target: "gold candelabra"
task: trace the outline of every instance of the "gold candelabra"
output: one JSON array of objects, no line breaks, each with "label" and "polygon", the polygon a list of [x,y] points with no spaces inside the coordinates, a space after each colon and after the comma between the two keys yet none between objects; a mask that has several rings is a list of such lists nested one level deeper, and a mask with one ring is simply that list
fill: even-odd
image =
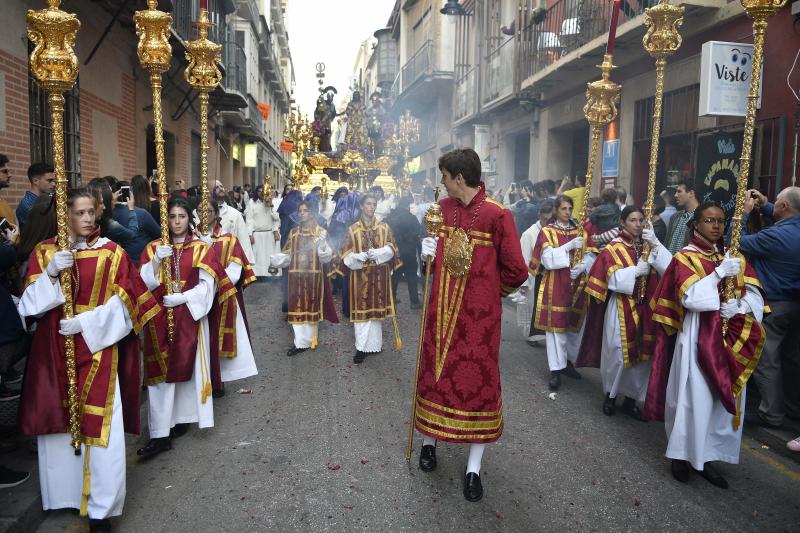
[{"label": "gold candelabra", "polygon": [[[761,79],[766,32],[769,18],[785,5],[787,0],[741,0],[741,4],[753,22],[753,53],[751,81],[747,98],[747,107],[740,163],[740,173],[737,180],[736,200],[732,222],[732,234],[729,247],[730,257],[739,257],[739,247],[741,239],[741,224],[750,169],[756,111]],[[735,297],[734,278],[727,278],[724,295],[725,299],[729,300]],[[723,334],[727,334],[727,319],[723,323]]]},{"label": "gold candelabra", "polygon": [[[605,54],[603,62],[599,67],[602,73],[601,79],[587,84],[587,102],[583,109],[584,114],[591,127],[591,142],[589,154],[583,202],[577,221],[580,229],[582,229],[591,190],[597,156],[604,128],[614,121],[618,115],[617,103],[622,86],[610,80],[610,74],[613,67],[612,54]],[[584,248],[575,252],[572,258],[571,267],[575,267],[581,262],[584,250],[588,243],[584,243]]]},{"label": "gold candelabra", "polygon": [[283,135],[292,142],[292,152],[295,159],[295,163],[292,174],[292,181],[296,187],[303,185],[309,180],[309,167],[305,160],[305,155],[311,149],[314,136],[312,128],[306,117],[297,112],[292,111],[287,119],[287,124]]},{"label": "gold candelabra", "polygon": [[404,114],[400,119],[397,130],[391,142],[400,150],[403,160],[403,167],[402,186],[408,190],[411,188],[411,180],[408,165],[410,147],[420,141],[419,120],[412,115],[407,109]]},{"label": "gold candelabra", "polygon": [[208,28],[213,25],[209,22],[207,10],[201,7],[198,20],[194,24],[198,30],[198,39],[186,42],[186,58],[189,63],[184,73],[185,79],[191,86],[199,91],[200,112],[199,110],[201,144],[200,157],[201,155],[200,170],[201,202],[199,212],[201,233],[207,234],[213,229],[209,227],[209,216],[210,208],[209,199],[210,193],[208,185],[208,120],[209,94],[220,84],[222,77],[218,65],[221,61],[221,55],[222,45],[215,43],[208,39]]},{"label": "gold candelabra", "polygon": [[[141,66],[149,72],[153,100],[154,138],[159,196],[159,210],[162,244],[170,245],[167,207],[168,199],[161,100],[162,86],[162,74],[169,70],[172,53],[172,49],[169,43],[171,15],[158,10],[156,0],[147,0],[148,9],[135,12],[134,20],[138,40],[137,53]],[[174,293],[170,259],[166,258],[162,262],[160,272],[161,280],[167,294]],[[168,339],[172,342],[175,330],[173,308],[168,308],[167,313]]]},{"label": "gold candelabra", "polygon": [[[427,257],[425,264],[425,277],[422,309],[421,314],[415,374],[413,384],[411,402],[411,407],[407,448],[406,455],[406,460],[410,461],[413,448],[413,434],[415,425],[416,409],[417,384],[419,377],[419,371],[424,338],[425,325],[429,300],[430,279],[432,262],[431,257]],[[435,189],[435,200],[428,208],[424,216],[424,222],[426,230],[429,236],[436,237],[444,222],[441,209],[438,203],[438,199],[440,190],[438,186]]]},{"label": "gold candelabra", "polygon": [[[655,192],[661,125],[661,119],[666,65],[667,59],[675,53],[682,43],[682,38],[678,29],[683,24],[683,17],[684,7],[671,5],[668,0],[661,0],[659,4],[645,10],[644,21],[647,31],[643,39],[643,45],[646,51],[655,59],[656,73],[656,87],[651,142],[647,191],[644,207],[645,223],[652,225],[651,221]],[[646,296],[648,275],[637,278],[636,287],[637,303],[644,303]],[[650,244],[645,242],[643,246],[642,259],[647,261],[650,251]]]},{"label": "gold candelabra", "polygon": [[[80,23],[75,15],[59,10],[60,0],[48,0],[46,9],[27,11],[27,36],[34,45],[30,58],[30,68],[38,85],[47,92],[51,115],[51,136],[53,151],[53,162],[56,185],[57,242],[60,250],[69,251],[71,247],[68,233],[67,192],[68,183],[65,170],[64,137],[64,92],[71,90],[78,76],[79,64],[73,49]],[[80,414],[74,336],[65,336],[65,353],[68,388],[67,395],[68,420],[72,446],[76,455],[80,453],[81,442]],[[74,317],[74,302],[71,270],[61,270],[60,281],[65,301],[63,307],[63,315],[66,320]]]}]

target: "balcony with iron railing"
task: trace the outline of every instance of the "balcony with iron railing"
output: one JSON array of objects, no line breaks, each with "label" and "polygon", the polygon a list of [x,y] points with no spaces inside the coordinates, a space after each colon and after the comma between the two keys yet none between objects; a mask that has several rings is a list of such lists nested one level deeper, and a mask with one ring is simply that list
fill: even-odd
[{"label": "balcony with iron railing", "polygon": [[[173,22],[173,31],[181,40],[185,41],[192,40],[197,38],[197,31],[193,26],[199,15],[198,3],[194,0],[172,0],[174,7],[172,12]],[[222,42],[226,33],[226,8],[228,3],[224,0],[208,0],[208,11],[209,19],[212,24],[208,31],[208,38],[212,41],[218,43]]]},{"label": "balcony with iron railing", "polygon": [[482,106],[489,106],[493,103],[500,101],[512,95],[516,90],[514,74],[516,39],[508,38],[487,54],[485,61],[485,66],[481,99]]},{"label": "balcony with iron railing", "polygon": [[406,99],[415,101],[417,105],[429,105],[443,90],[452,88],[453,76],[453,64],[448,64],[440,57],[440,52],[435,42],[428,39],[402,67],[394,80],[390,93],[397,98],[395,105],[408,103]]},{"label": "balcony with iron railing", "polygon": [[457,77],[455,81],[453,107],[453,117],[456,124],[476,114],[478,110],[478,85],[480,77],[480,65],[471,66],[467,65],[459,65],[456,67]]},{"label": "balcony with iron railing", "polygon": [[[598,64],[605,42],[604,37],[608,31],[613,3],[609,0],[549,0],[546,13],[537,13],[534,7],[539,1],[529,0],[529,5],[520,9],[518,24],[519,30],[515,38],[518,42],[516,60],[519,88],[524,89],[541,81],[555,70],[569,64],[571,73],[591,72],[597,74],[594,65]],[[656,0],[625,0],[619,14],[617,41],[622,44],[631,43],[638,55],[627,54],[619,59],[615,58],[615,63],[635,60],[639,54],[646,55],[641,45],[641,38],[645,32],[643,10],[656,4]],[[683,18],[709,10],[716,10],[724,6],[729,0],[683,0],[679,2],[687,9]],[[585,82],[585,77],[575,76],[579,84]]]},{"label": "balcony with iron railing", "polygon": [[401,70],[402,90],[406,89],[422,76],[430,72],[433,64],[434,42],[428,39],[423,45],[406,63]]},{"label": "balcony with iron railing", "polygon": [[223,62],[225,66],[225,74],[222,81],[222,85],[229,91],[235,91],[242,95],[247,95],[247,58],[243,48],[239,44],[234,41],[225,41],[223,44]]}]

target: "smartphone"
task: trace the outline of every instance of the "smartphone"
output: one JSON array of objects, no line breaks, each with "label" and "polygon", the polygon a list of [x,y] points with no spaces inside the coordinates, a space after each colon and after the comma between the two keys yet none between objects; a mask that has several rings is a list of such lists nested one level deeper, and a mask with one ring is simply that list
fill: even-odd
[{"label": "smartphone", "polygon": [[120,190],[120,195],[117,201],[121,202],[126,203],[128,200],[130,196],[130,186],[121,186],[119,190]]},{"label": "smartphone", "polygon": [[8,230],[12,229],[12,226],[10,222],[5,218],[1,218],[0,221],[0,233],[3,233]]}]

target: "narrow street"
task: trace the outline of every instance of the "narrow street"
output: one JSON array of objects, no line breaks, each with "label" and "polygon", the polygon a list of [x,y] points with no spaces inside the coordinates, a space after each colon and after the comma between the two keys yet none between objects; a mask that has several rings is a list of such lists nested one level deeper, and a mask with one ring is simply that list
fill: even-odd
[{"label": "narrow street", "polygon": [[[545,350],[527,347],[509,306],[505,306],[502,361],[506,431],[499,442],[487,448],[481,473],[486,495],[480,503],[467,503],[460,494],[467,447],[439,444],[437,470],[426,475],[417,468],[419,437],[410,466],[404,459],[419,313],[410,311],[404,284],[399,287],[403,353],[395,352],[391,324],[384,324],[384,352],[355,367],[352,362],[352,329],[347,322],[322,327],[319,348],[288,359],[284,354],[291,343],[291,332],[279,310],[279,285],[259,282],[247,290],[248,314],[261,375],[229,385],[226,397],[214,401],[216,428],[201,431],[194,429],[173,443],[173,449],[144,464],[137,461],[135,451],[147,438],[128,438],[127,498],[123,517],[114,521],[117,532],[189,531],[561,531],[568,530],[627,531],[796,531],[800,520],[800,467],[745,436],[740,466],[720,465],[732,488],[724,492],[695,475],[686,486],[673,481],[664,454],[665,438],[662,424],[637,422],[621,414],[609,419],[601,414],[602,395],[598,371],[584,369],[582,381],[567,380],[553,400],[548,395]],[[51,512],[38,531],[83,531],[86,523],[73,512]]]}]

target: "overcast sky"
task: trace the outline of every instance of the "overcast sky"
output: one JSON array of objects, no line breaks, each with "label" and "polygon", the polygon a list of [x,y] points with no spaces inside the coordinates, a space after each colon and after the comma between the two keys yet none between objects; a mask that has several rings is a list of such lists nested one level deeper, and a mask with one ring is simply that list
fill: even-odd
[{"label": "overcast sky", "polygon": [[340,93],[335,101],[338,106],[347,92],[349,79],[352,73],[359,46],[377,30],[384,27],[390,16],[395,0],[288,0],[288,24],[289,40],[296,78],[295,99],[304,113],[312,114],[319,93],[315,67],[318,62],[325,63],[326,85],[334,85]]}]

